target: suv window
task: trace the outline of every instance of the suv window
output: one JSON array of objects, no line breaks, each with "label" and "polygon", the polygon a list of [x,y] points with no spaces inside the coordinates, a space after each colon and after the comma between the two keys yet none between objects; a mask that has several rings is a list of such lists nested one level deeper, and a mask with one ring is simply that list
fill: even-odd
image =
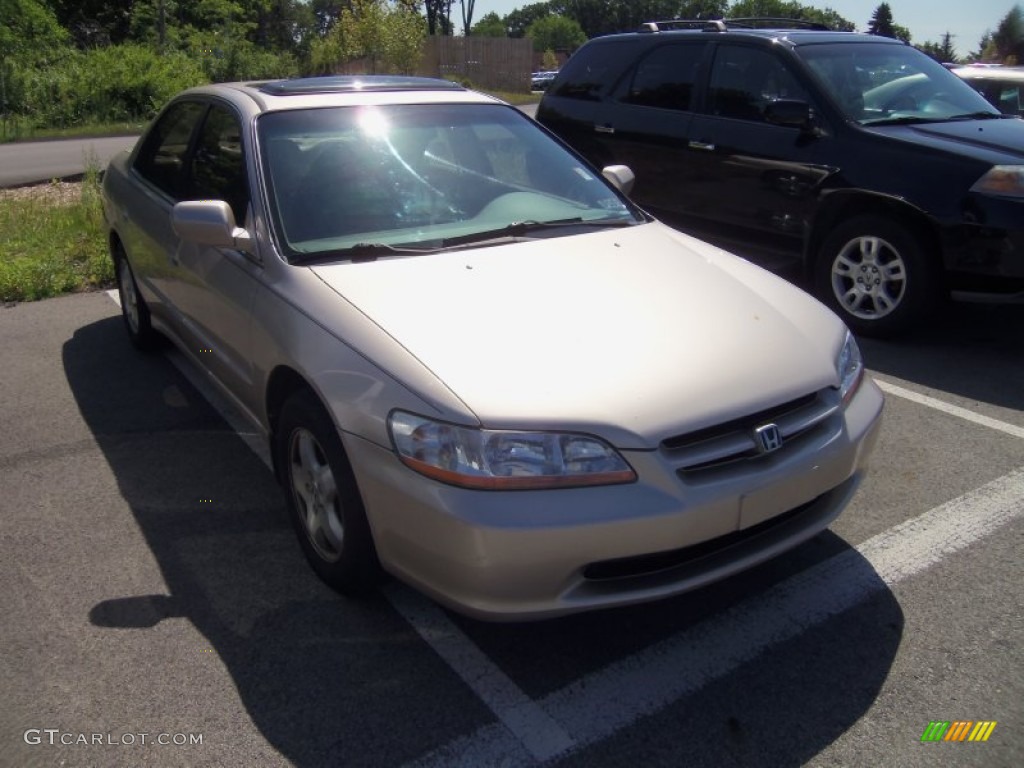
[{"label": "suv window", "polygon": [[182,193],[185,161],[192,134],[205,109],[205,104],[193,101],[182,101],[169,108],[150,131],[136,158],[134,167],[142,176],[175,199],[180,199]]},{"label": "suv window", "polygon": [[547,90],[560,97],[591,101],[599,101],[606,88],[620,77],[626,62],[632,62],[643,47],[636,44],[611,43],[605,45],[603,40],[601,44],[588,46],[581,49],[571,57],[561,71],[554,89]]},{"label": "suv window", "polygon": [[248,202],[248,193],[242,148],[240,123],[233,113],[215,104],[210,109],[199,135],[192,163],[191,183],[188,192],[188,197],[194,199],[210,199],[225,200],[230,204],[237,223],[243,226]]},{"label": "suv window", "polygon": [[808,101],[808,95],[778,58],[770,52],[745,46],[719,45],[715,55],[710,78],[709,107],[712,114],[725,117],[763,122],[765,105],[779,99],[796,99]]},{"label": "suv window", "polygon": [[667,45],[656,48],[641,60],[621,88],[620,100],[631,104],[684,111],[690,110],[697,70],[705,47],[703,42],[698,43]]}]

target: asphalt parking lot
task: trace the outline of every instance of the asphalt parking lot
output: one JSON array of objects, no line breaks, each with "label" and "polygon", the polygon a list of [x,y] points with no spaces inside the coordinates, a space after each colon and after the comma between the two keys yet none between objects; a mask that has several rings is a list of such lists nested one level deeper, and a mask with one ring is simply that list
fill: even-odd
[{"label": "asphalt parking lot", "polygon": [[[449,613],[397,583],[358,604],[332,594],[308,570],[284,513],[283,499],[247,430],[173,351],[142,357],[128,345],[112,298],[98,292],[0,309],[2,439],[0,447],[0,766],[131,766],[140,765],[559,766],[1018,766],[1024,764],[1024,566],[1024,307],[955,304],[936,324],[898,342],[862,342],[869,368],[888,394],[883,428],[869,478],[832,529],[782,558],[706,590],[660,603],[533,624],[485,625]],[[997,722],[987,742],[921,741],[932,721]]]}]

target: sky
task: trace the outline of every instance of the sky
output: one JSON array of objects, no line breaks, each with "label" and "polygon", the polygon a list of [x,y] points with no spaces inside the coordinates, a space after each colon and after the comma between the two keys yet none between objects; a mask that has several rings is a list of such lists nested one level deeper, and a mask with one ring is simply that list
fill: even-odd
[{"label": "sky", "polygon": [[[993,31],[1018,0],[887,0],[892,11],[894,22],[907,28],[911,34],[911,42],[920,44],[929,41],[939,43],[943,34],[948,31],[953,35],[952,42],[957,54],[962,57],[977,50],[980,39],[986,31]],[[865,31],[875,9],[883,0],[798,0],[801,4],[822,8],[831,8],[857,25],[858,31]],[[538,0],[475,0],[474,22],[491,11],[503,16],[515,9]],[[453,5],[452,17],[462,22],[457,0]],[[1019,0],[1020,5],[1024,8],[1024,0]]]}]

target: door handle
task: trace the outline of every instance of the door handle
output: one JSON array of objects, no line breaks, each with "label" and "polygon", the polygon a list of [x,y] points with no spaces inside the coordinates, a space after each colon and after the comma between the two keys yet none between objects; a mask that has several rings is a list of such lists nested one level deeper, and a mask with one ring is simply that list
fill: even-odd
[{"label": "door handle", "polygon": [[615,130],[613,126],[607,124],[601,125],[595,124],[594,128],[595,132],[609,134],[614,134]]},{"label": "door handle", "polygon": [[706,151],[714,151],[716,147],[713,143],[692,140],[687,143],[690,149]]}]

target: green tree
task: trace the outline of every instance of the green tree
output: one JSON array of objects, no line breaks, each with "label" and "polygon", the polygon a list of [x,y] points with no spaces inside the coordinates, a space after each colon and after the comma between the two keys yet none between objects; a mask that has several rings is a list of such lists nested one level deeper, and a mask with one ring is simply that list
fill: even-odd
[{"label": "green tree", "polygon": [[0,114],[6,115],[10,112],[25,113],[27,106],[27,94],[30,80],[40,70],[71,54],[67,49],[68,35],[58,22],[52,11],[37,0],[0,0],[0,107]]},{"label": "green tree", "polygon": [[536,21],[528,28],[527,35],[531,40],[535,51],[553,50],[573,51],[586,42],[587,38],[581,27],[575,20],[561,16],[547,16]]},{"label": "green tree", "polygon": [[446,35],[451,35],[453,31],[453,26],[451,22],[451,8],[453,4],[453,0],[424,0],[424,6],[427,22],[428,30],[428,34],[433,35],[437,34]]},{"label": "green tree", "polygon": [[994,62],[998,57],[998,52],[991,31],[987,30],[980,39],[978,49],[968,55],[968,61],[977,62]]},{"label": "green tree", "polygon": [[509,36],[517,39],[526,36],[526,31],[531,24],[540,19],[552,15],[551,5],[547,2],[536,2],[513,10],[502,20],[509,31]]},{"label": "green tree", "polygon": [[1015,65],[1024,61],[1024,16],[1019,5],[1015,5],[1000,22],[992,36],[992,40],[997,52],[998,60],[1007,65]]},{"label": "green tree", "polygon": [[415,71],[422,53],[422,46],[427,31],[424,18],[404,5],[381,0],[354,0],[351,7],[342,10],[336,23],[325,37],[312,45],[311,56],[313,70],[317,72],[331,72],[341,64],[364,59],[371,73],[409,73]]},{"label": "green tree", "polygon": [[952,39],[953,35],[947,31],[942,37],[939,43],[928,41],[919,46],[920,49],[940,63],[961,63],[952,43]]},{"label": "green tree", "polygon": [[868,24],[867,32],[871,34],[893,38],[896,38],[896,33],[894,27],[894,23],[891,8],[888,3],[882,3],[876,7]]},{"label": "green tree", "polygon": [[908,43],[911,39],[911,34],[907,28],[894,22],[891,9],[888,3],[881,3],[874,11],[872,17],[868,23],[868,33],[898,39]]},{"label": "green tree", "polygon": [[464,35],[470,36],[472,29],[472,22],[475,6],[475,0],[460,0],[461,12],[463,24]]},{"label": "green tree", "polygon": [[472,36],[502,38],[507,36],[507,29],[503,20],[494,12],[490,12],[482,17],[472,28]]},{"label": "green tree", "polygon": [[793,19],[822,24],[832,29],[844,31],[853,31],[856,25],[829,8],[823,10],[810,6],[806,6],[790,0],[740,0],[730,5],[727,16],[734,18],[752,17]]}]

